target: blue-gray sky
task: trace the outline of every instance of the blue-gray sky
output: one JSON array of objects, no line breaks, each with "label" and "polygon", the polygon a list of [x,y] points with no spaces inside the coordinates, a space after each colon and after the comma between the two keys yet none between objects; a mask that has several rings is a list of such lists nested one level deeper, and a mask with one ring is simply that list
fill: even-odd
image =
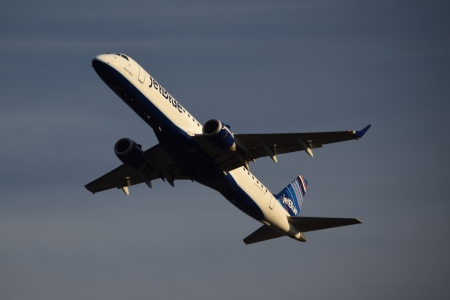
[{"label": "blue-gray sky", "polygon": [[[447,153],[450,145],[446,132],[449,127],[450,67],[450,6],[445,1],[59,1],[4,1],[0,10],[0,72],[1,107],[0,114],[1,160],[0,183],[0,299],[254,299],[400,299],[447,298],[450,267],[450,242],[448,238],[450,205],[447,189],[450,165]],[[158,143],[152,131],[99,78],[90,66],[92,57],[105,52],[123,52],[134,58],[201,122],[218,117],[239,133],[326,131],[360,129],[370,122],[373,126],[362,140],[332,145],[316,150],[314,159],[302,152],[280,156],[278,165],[265,158],[250,166],[253,172],[275,194],[300,173],[310,181],[302,212],[306,216],[358,217],[364,222],[360,225],[308,233],[306,244],[284,238],[247,246],[241,240],[260,226],[214,191],[193,182],[176,182],[175,188],[158,180],[151,191],[145,186],[132,187],[128,198],[119,189],[91,195],[83,185],[120,164],[113,152],[113,144],[122,137],[132,138],[147,148]]]}]

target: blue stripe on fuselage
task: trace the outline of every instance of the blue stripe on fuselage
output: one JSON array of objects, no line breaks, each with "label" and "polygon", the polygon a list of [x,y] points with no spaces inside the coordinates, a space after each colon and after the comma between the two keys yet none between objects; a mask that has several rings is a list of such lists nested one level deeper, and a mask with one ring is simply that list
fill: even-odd
[{"label": "blue stripe on fuselage", "polygon": [[264,220],[264,214],[260,208],[255,202],[237,183],[233,176],[228,172],[224,177],[230,185],[231,189],[225,192],[221,192],[224,197],[239,209],[251,217],[259,221]]}]

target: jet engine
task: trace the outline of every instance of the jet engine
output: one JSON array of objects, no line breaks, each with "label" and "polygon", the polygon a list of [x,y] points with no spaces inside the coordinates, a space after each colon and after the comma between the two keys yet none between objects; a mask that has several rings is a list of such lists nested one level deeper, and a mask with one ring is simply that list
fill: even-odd
[{"label": "jet engine", "polygon": [[125,164],[136,170],[143,170],[146,166],[146,161],[145,156],[142,150],[140,145],[136,143],[132,140],[127,138],[123,138],[116,142],[114,147],[114,151],[117,157]]},{"label": "jet engine", "polygon": [[231,131],[229,125],[225,125],[219,120],[215,119],[211,119],[205,123],[202,130],[204,135],[208,140],[212,144],[217,147],[224,150],[235,151],[236,147],[234,135]]}]

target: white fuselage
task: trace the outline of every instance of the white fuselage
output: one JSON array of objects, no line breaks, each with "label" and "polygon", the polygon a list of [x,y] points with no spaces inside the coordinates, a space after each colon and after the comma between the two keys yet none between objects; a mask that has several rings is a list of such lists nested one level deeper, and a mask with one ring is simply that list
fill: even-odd
[{"label": "white fuselage", "polygon": [[[144,96],[158,110],[151,113],[147,111],[135,111],[140,114],[140,118],[153,120],[157,124],[162,124],[158,128],[162,135],[166,129],[174,125],[180,130],[191,136],[202,134],[202,124],[198,121],[171,95],[149,74],[138,64],[128,56],[116,54],[102,54],[93,59],[108,65],[119,73]],[[232,181],[235,186],[230,189],[235,197],[244,197],[248,202],[250,198],[255,203],[262,213],[262,217],[257,220],[284,234],[295,238],[299,233],[288,221],[288,214],[285,209],[272,194],[250,171],[243,167],[241,167],[224,174],[228,181]]]}]

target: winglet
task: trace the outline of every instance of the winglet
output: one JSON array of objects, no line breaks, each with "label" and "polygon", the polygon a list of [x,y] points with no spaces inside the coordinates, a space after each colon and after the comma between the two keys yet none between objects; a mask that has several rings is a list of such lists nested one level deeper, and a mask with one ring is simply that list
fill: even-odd
[{"label": "winglet", "polygon": [[370,124],[368,125],[363,129],[359,131],[355,131],[355,133],[354,133],[357,137],[359,139],[363,137],[364,135],[368,130],[371,126]]}]

